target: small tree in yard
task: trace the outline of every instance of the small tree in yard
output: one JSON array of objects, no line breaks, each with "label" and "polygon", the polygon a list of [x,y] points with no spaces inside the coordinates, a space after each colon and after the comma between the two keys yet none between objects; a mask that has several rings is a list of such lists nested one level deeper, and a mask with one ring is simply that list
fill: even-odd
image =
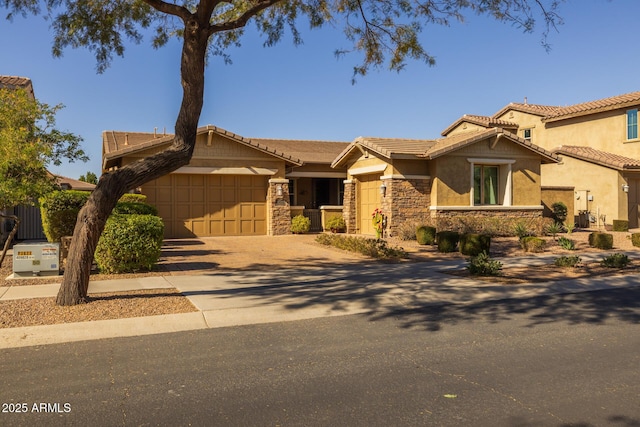
[{"label": "small tree in yard", "polygon": [[[20,205],[33,205],[40,196],[55,189],[55,179],[45,170],[48,164],[60,164],[62,159],[87,161],[86,155],[79,147],[81,138],[70,133],[63,132],[55,128],[55,114],[62,106],[51,107],[34,99],[23,89],[0,88],[0,211]],[[17,232],[20,220],[17,216],[0,214],[0,218],[8,218],[14,220],[14,225],[4,245],[0,259],[1,266],[13,238]]]},{"label": "small tree in yard", "polygon": [[418,36],[424,25],[435,24],[448,25],[451,20],[462,20],[465,12],[489,15],[500,21],[512,22],[531,32],[539,15],[547,26],[543,36],[561,20],[555,11],[562,0],[452,0],[407,2],[403,0],[337,0],[333,2],[322,0],[214,0],[186,1],[139,0],[125,1],[16,0],[2,2],[11,14],[38,13],[44,8],[54,31],[53,53],[59,57],[66,46],[86,46],[95,52],[99,71],[104,71],[114,54],[123,55],[125,37],[139,43],[145,30],[153,25],[153,46],[164,46],[171,36],[180,36],[183,45],[181,60],[182,104],[176,120],[174,142],[166,150],[102,175],[91,197],[79,214],[61,288],[57,298],[58,305],[74,305],[86,298],[91,263],[98,240],[109,214],[122,194],[147,182],[167,174],[189,163],[194,149],[199,119],[203,104],[205,62],[208,54],[220,55],[228,62],[227,47],[237,45],[246,25],[252,20],[266,38],[265,45],[269,46],[279,42],[288,26],[296,45],[302,42],[297,26],[304,17],[313,29],[324,25],[343,26],[345,35],[353,47],[339,50],[339,54],[355,51],[362,53],[362,61],[354,67],[354,77],[365,75],[370,68],[387,64],[391,70],[401,70],[408,59],[417,59],[431,65],[435,61],[423,47]]}]

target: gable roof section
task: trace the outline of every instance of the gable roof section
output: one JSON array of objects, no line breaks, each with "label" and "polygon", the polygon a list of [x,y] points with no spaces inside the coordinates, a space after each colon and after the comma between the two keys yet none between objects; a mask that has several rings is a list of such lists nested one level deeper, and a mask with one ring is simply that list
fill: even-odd
[{"label": "gable roof section", "polygon": [[336,167],[346,160],[350,154],[357,150],[367,149],[389,159],[396,158],[434,159],[453,152],[483,140],[496,136],[505,137],[514,143],[541,156],[545,163],[554,163],[559,161],[557,155],[500,128],[492,128],[484,131],[467,132],[435,140],[398,139],[363,137],[359,137],[346,148],[332,163],[332,167]]},{"label": "gable roof section", "polygon": [[441,139],[440,139],[424,153],[423,157],[431,159],[434,159],[450,153],[478,142],[495,136],[500,137],[504,137],[516,144],[541,156],[545,163],[553,163],[558,162],[558,157],[554,154],[516,135],[501,128],[493,128],[485,131],[464,133]]},{"label": "gable roof section", "polygon": [[510,122],[505,120],[497,119],[495,117],[485,116],[471,115],[465,114],[460,118],[444,130],[441,134],[442,136],[446,136],[459,125],[465,122],[473,124],[487,128],[493,127],[512,128],[517,128],[518,124],[514,122]]},{"label": "gable roof section", "polygon": [[25,89],[32,99],[35,99],[33,87],[32,82],[29,78],[25,77],[13,76],[0,75],[0,88],[4,88],[13,89],[20,88]]},{"label": "gable roof section", "polygon": [[511,110],[527,113],[543,117],[547,116],[553,113],[562,107],[543,105],[538,104],[520,103],[509,103],[509,104],[493,115],[492,117],[495,118],[499,117],[503,115],[507,112]]},{"label": "gable roof section", "polygon": [[[161,135],[154,133],[142,133],[110,131],[103,131],[103,168],[107,169],[116,165],[116,160],[130,154],[136,153],[153,148],[169,145],[173,142],[175,135],[171,134]],[[299,166],[303,164],[302,160],[281,151],[264,143],[255,142],[248,138],[246,138],[212,125],[208,125],[197,129],[197,135],[207,134],[209,132],[213,132],[219,135],[224,136],[234,141],[280,159],[281,159]]]},{"label": "gable roof section", "polygon": [[640,169],[640,160],[635,159],[615,154],[594,149],[589,147],[581,146],[562,146],[553,150],[554,153],[578,159],[617,170]]},{"label": "gable roof section", "polygon": [[559,108],[554,111],[543,118],[543,122],[553,122],[581,116],[593,114],[618,109],[631,107],[640,105],[640,92],[633,92],[625,94],[588,102],[577,104],[571,106]]}]

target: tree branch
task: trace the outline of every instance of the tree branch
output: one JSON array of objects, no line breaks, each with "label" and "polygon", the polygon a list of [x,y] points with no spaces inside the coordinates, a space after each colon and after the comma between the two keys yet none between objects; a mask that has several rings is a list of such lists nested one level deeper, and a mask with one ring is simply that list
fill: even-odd
[{"label": "tree branch", "polygon": [[185,21],[191,17],[191,12],[186,8],[175,4],[171,4],[161,0],[141,0],[150,6],[160,12],[178,17]]},{"label": "tree branch", "polygon": [[256,4],[243,13],[241,16],[236,19],[219,24],[214,24],[209,27],[209,34],[211,35],[215,33],[232,30],[244,27],[248,21],[251,18],[263,10],[284,0],[259,0]]}]

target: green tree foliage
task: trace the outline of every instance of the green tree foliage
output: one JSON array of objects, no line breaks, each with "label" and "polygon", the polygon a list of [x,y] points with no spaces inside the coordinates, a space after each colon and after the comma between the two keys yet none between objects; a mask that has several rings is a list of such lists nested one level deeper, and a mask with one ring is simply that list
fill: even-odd
[{"label": "green tree foliage", "polygon": [[96,185],[98,181],[98,178],[96,174],[90,171],[89,171],[84,175],[79,176],[79,181],[87,182],[88,183]]},{"label": "green tree foliage", "polygon": [[187,0],[170,2],[159,0],[46,0],[4,0],[0,7],[7,10],[9,20],[17,15],[40,14],[46,16],[54,34],[53,55],[60,56],[66,47],[86,47],[95,54],[98,72],[104,71],[114,55],[123,56],[127,39],[138,44],[145,35],[151,34],[153,47],[164,46],[171,37],[179,37],[183,46],[180,64],[183,99],[176,121],[174,142],[167,149],[102,176],[90,199],[79,214],[61,288],[56,301],[61,305],[71,305],[85,301],[93,255],[109,214],[123,193],[189,164],[195,146],[196,134],[204,100],[204,72],[208,55],[219,55],[229,62],[227,48],[239,45],[245,26],[252,21],[265,38],[264,44],[269,47],[280,41],[287,29],[296,45],[303,41],[298,28],[306,20],[311,28],[326,26],[342,28],[350,46],[336,50],[338,56],[355,51],[360,57],[353,69],[354,77],[365,75],[371,68],[387,67],[393,70],[401,70],[409,59],[433,64],[434,60],[423,45],[419,36],[424,26],[434,24],[443,25],[462,20],[467,13],[487,14],[499,21],[514,23],[525,31],[532,31],[538,18],[544,22],[543,41],[549,30],[562,22],[556,11],[563,0],[419,0],[413,2],[402,0],[289,0]]},{"label": "green tree foliage", "polygon": [[31,98],[25,90],[0,88],[0,210],[18,205],[33,204],[42,195],[54,189],[55,185],[54,178],[45,169],[49,164],[59,165],[62,159],[87,161],[87,157],[80,148],[81,138],[68,132],[63,132],[55,128],[55,114],[63,107],[60,105],[52,107]]}]

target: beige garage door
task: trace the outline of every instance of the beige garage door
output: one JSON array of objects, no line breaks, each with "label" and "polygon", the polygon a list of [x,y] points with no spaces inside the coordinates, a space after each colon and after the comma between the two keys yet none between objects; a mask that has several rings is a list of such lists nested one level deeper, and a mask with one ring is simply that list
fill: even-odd
[{"label": "beige garage door", "polygon": [[363,175],[358,177],[358,188],[357,192],[358,200],[358,215],[359,233],[364,234],[375,234],[371,219],[373,211],[377,208],[381,208],[380,188],[381,182],[378,175]]},{"label": "beige garage door", "polygon": [[157,207],[165,223],[165,237],[171,238],[237,235],[266,235],[266,208],[267,178],[263,176],[239,175],[200,175],[176,174],[162,177],[143,186],[142,191],[147,197],[149,202]]}]

